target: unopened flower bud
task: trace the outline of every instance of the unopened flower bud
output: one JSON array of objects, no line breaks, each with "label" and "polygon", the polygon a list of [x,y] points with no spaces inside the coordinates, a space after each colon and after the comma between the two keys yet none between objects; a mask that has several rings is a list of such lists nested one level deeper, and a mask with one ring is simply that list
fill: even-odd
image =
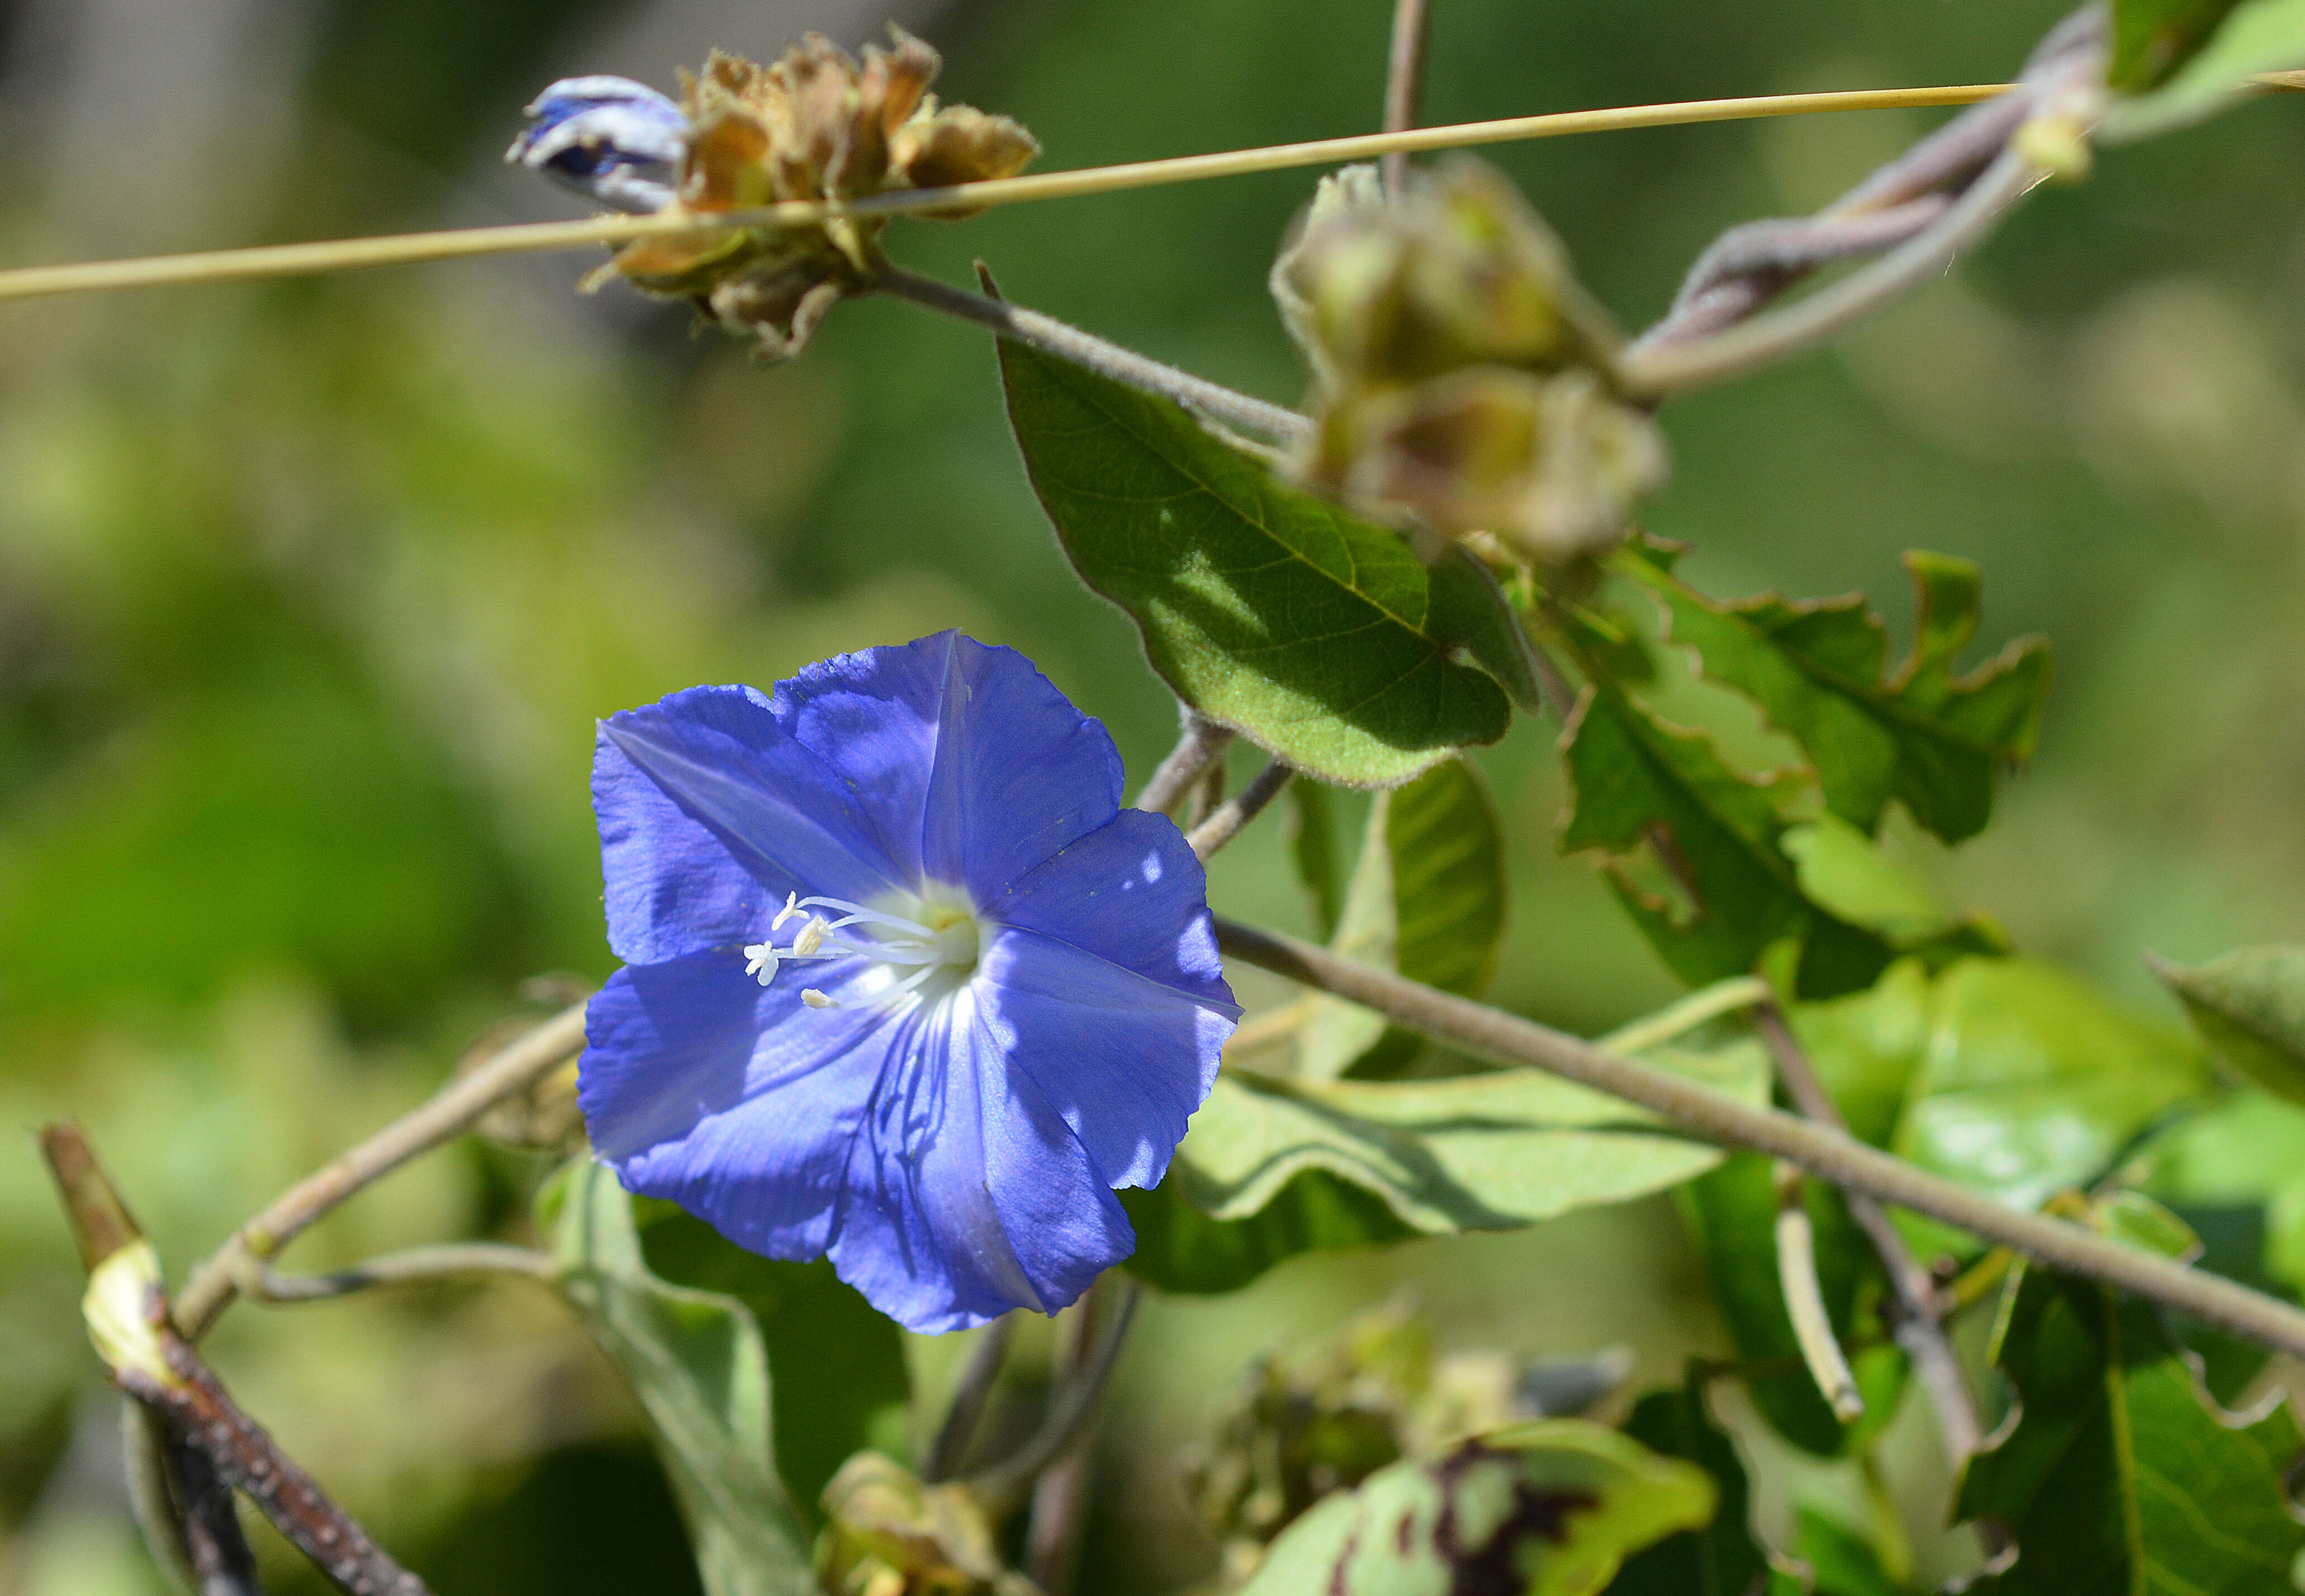
[{"label": "unopened flower bud", "polygon": [[506,161],[539,172],[574,191],[621,211],[649,214],[672,203],[692,132],[689,119],[674,101],[645,85],[613,75],[566,79],[550,85],[524,110],[531,123],[506,151]]},{"label": "unopened flower bud", "polygon": [[893,1458],[868,1450],[848,1459],[827,1487],[821,1501],[827,1524],[817,1542],[815,1559],[820,1588],[832,1596],[1030,1596],[1031,1584],[1002,1567],[984,1515],[963,1486],[925,1486]]}]

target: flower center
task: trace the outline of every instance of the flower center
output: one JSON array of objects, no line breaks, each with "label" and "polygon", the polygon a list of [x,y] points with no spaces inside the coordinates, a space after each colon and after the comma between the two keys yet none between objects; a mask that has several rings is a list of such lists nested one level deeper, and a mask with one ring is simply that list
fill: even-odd
[{"label": "flower center", "polygon": [[[792,895],[769,928],[771,940],[744,947],[747,972],[767,987],[785,963],[858,957],[874,967],[852,985],[875,1006],[933,1000],[962,986],[975,969],[981,947],[980,926],[972,904],[960,890],[932,882],[918,892],[893,892],[872,906],[831,897]],[[840,1007],[840,1003],[816,988],[803,988],[802,999],[811,1008]],[[793,919],[803,921],[785,947],[773,945],[774,934]]]}]

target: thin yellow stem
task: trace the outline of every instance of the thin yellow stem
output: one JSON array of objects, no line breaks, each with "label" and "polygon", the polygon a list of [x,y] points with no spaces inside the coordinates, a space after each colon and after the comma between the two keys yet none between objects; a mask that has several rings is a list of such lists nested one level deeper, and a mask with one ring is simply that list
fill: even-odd
[{"label": "thin yellow stem", "polygon": [[956,207],[983,208],[1406,154],[1592,132],[1844,111],[1963,106],[1991,98],[2008,86],[1990,84],[1763,96],[1565,112],[1331,139],[999,179],[930,190],[890,191],[843,203],[799,201],[704,216],[678,213],[446,231],[0,271],[0,301],[80,292],[301,276],[373,267],[613,244],[694,232],[702,227],[797,227],[843,216],[883,216]]}]

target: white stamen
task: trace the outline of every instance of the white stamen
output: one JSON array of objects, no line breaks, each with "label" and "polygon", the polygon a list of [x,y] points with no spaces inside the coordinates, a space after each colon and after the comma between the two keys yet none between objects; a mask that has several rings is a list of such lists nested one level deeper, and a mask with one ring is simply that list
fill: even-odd
[{"label": "white stamen", "polygon": [[812,956],[824,942],[830,928],[821,916],[812,916],[795,937],[791,947],[792,955],[802,957]]},{"label": "white stamen", "polygon": [[772,921],[769,929],[771,933],[778,930],[787,919],[794,916],[799,913],[796,904],[797,893],[788,893],[787,904]]},{"label": "white stamen", "polygon": [[816,988],[803,989],[801,995],[803,1002],[811,1008],[822,1009],[840,1006],[838,1001],[831,998]]},{"label": "white stamen", "polygon": [[[965,898],[949,889],[931,888],[934,896],[902,894],[892,900],[921,919],[838,898],[792,895],[769,926],[771,936],[789,919],[804,918],[789,946],[779,948],[770,940],[744,947],[747,972],[767,987],[787,960],[862,959],[903,976],[870,993],[869,1006],[886,1007],[903,1003],[940,972],[963,981],[978,961],[981,930]],[[801,1000],[812,1010],[843,1006],[818,988],[804,988]],[[837,911],[839,918],[828,920],[815,909]],[[838,934],[852,926],[860,929],[851,937]]]},{"label": "white stamen", "polygon": [[748,975],[755,975],[762,987],[770,986],[780,961],[780,955],[771,945],[765,943],[746,947],[743,950],[747,958],[745,972]]}]

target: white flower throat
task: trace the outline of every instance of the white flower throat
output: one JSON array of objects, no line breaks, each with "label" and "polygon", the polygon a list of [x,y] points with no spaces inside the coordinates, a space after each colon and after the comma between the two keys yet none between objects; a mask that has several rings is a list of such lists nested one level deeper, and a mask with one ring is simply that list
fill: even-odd
[{"label": "white flower throat", "polygon": [[[779,948],[771,940],[744,947],[747,970],[766,988],[785,962],[859,958],[879,967],[879,981],[870,973],[855,983],[875,1006],[938,998],[962,986],[978,964],[981,944],[979,923],[972,905],[956,890],[931,886],[921,893],[893,893],[877,908],[838,898],[792,895],[769,927],[770,938],[791,919],[803,921],[788,946]],[[812,1008],[840,1007],[839,1002],[813,987],[802,989],[802,1000]],[[828,920],[819,909],[834,911],[838,918]]]}]

